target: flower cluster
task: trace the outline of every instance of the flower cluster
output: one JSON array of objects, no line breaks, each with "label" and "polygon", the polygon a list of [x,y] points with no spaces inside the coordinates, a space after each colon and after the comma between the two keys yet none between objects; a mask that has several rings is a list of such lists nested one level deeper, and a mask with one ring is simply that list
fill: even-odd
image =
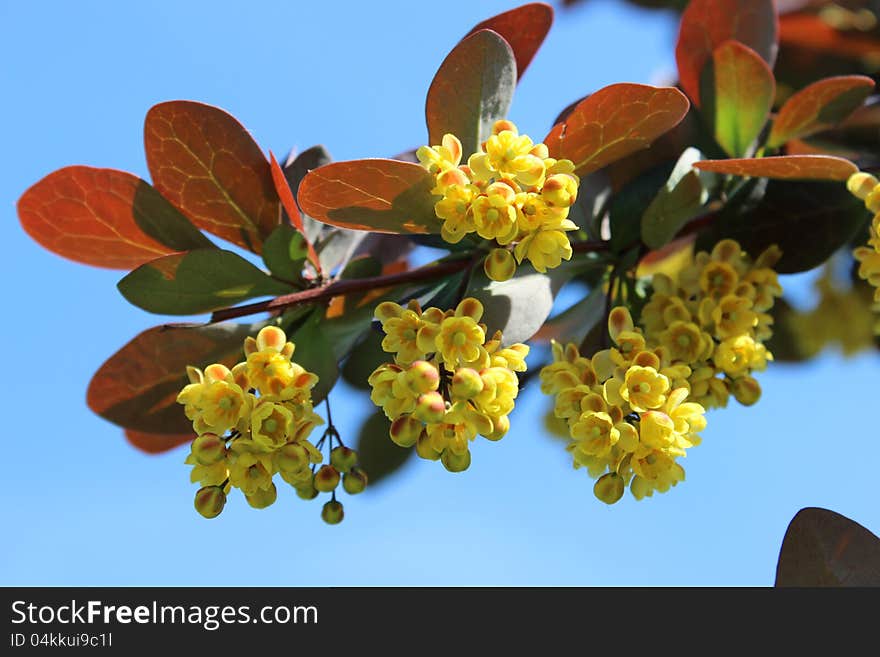
[{"label": "flower cluster", "polygon": [[520,388],[516,373],[525,371],[528,346],[516,343],[503,348],[500,330],[487,340],[487,326],[479,323],[483,313],[482,303],[472,298],[466,298],[453,310],[444,311],[434,307],[422,310],[417,302],[411,301],[406,308],[391,302],[380,303],[374,312],[385,334],[382,344],[384,351],[394,354],[394,362],[381,364],[369,377],[372,401],[383,410],[391,421],[390,436],[395,443],[403,447],[415,447],[419,457],[431,460],[440,460],[449,471],[458,472],[468,468],[471,460],[469,445],[479,434],[492,441],[502,439],[510,425],[508,417]]},{"label": "flower cluster", "polygon": [[571,258],[572,250],[566,232],[578,228],[568,217],[570,207],[576,200],[579,182],[572,161],[550,158],[546,144],[535,144],[527,135],[520,135],[513,122],[503,120],[495,122],[492,135],[462,165],[462,145],[455,135],[445,134],[440,145],[420,147],[417,152],[418,159],[435,177],[434,194],[442,197],[435,205],[435,213],[442,222],[441,235],[448,243],[457,243],[469,234],[474,233],[498,246],[485,261],[484,268],[490,278],[503,281],[513,276],[517,265],[527,258],[538,272],[544,272]]},{"label": "flower cluster", "polygon": [[753,262],[733,240],[723,240],[709,253],[701,252],[674,280],[663,274],[653,276],[654,292],[642,311],[640,327],[635,325],[626,307],[613,308],[607,321],[612,346],[586,358],[572,345],[553,344],[554,362],[541,370],[542,391],[555,396],[554,415],[566,420],[575,467],[586,467],[591,476],[598,479],[593,492],[608,504],[618,501],[627,485],[636,499],[665,491],[684,479],[684,470],[676,459],[701,440],[698,434],[705,426],[704,409],[726,405],[731,394],[744,405],[756,403],[761,389],[751,373],[763,369],[772,356],[762,342],[771,336],[769,310],[782,291],[772,268],[779,256],[778,249],[770,248]]},{"label": "flower cluster", "polygon": [[202,371],[193,367],[186,369],[190,381],[177,396],[197,435],[185,463],[192,465],[191,480],[202,485],[195,498],[196,509],[207,518],[217,517],[223,509],[229,490],[233,487],[241,489],[251,507],[264,508],[276,501],[277,490],[273,480],[275,473],[296,489],[301,498],[312,499],[320,491],[332,491],[339,482],[341,471],[357,480],[351,487],[363,489],[359,482],[367,478],[355,467],[356,453],[343,447],[331,451],[331,463],[314,472],[315,466],[323,462],[322,453],[308,439],[313,429],[324,422],[313,410],[311,392],[319,378],[291,360],[295,347],[280,328],[270,326],[262,328],[256,338],[248,337],[244,344],[245,360],[230,369],[221,364],[212,364]]},{"label": "flower cluster", "polygon": [[[866,208],[874,214],[870,227],[870,235],[866,246],[857,247],[854,251],[854,257],[860,262],[859,276],[875,288],[874,297],[875,304],[880,304],[880,182],[872,175],[862,172],[851,175],[847,183],[848,189],[858,198],[864,201]],[[880,334],[880,322],[877,327]],[[876,308],[880,311],[880,305]]]}]

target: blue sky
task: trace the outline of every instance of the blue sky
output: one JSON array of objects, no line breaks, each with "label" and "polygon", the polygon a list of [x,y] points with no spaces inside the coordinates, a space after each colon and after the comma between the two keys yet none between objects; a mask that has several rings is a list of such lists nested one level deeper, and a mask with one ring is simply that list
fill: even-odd
[{"label": "blue sky", "polygon": [[[434,463],[412,461],[396,478],[346,502],[346,520],[336,528],[322,524],[319,502],[305,503],[283,489],[275,506],[256,512],[237,496],[218,520],[205,521],[194,512],[183,451],[148,457],[126,445],[120,430],[89,412],[84,401],[88,379],[103,361],[138,331],[164,321],[126,304],[114,287],[123,272],[99,270],[62,260],[31,241],[18,224],[14,203],[25,188],[54,169],[73,163],[118,168],[146,177],[141,120],[151,105],[169,99],[191,99],[218,105],[238,117],[264,148],[280,153],[322,142],[337,159],[394,154],[424,142],[424,93],[445,54],[474,23],[517,4],[505,1],[428,3],[154,2],[21,2],[1,1],[0,82],[4,91],[0,122],[6,129],[0,203],[6,307],[2,328],[7,372],[1,382],[7,415],[0,511],[5,536],[0,546],[0,585],[379,585],[388,584],[771,585],[778,547],[789,520],[801,506],[825,506],[853,518],[876,532],[880,526],[872,458],[876,433],[869,411],[876,402],[877,356],[824,355],[808,367],[772,366],[761,378],[765,396],[757,407],[712,411],[703,443],[686,458],[687,481],[671,492],[637,504],[630,496],[612,508],[595,501],[587,475],[572,470],[562,443],[539,428],[548,403],[533,388],[519,398],[512,432],[500,443],[478,442],[468,472],[453,476]],[[673,69],[674,20],[668,15],[641,12],[616,2],[595,0],[574,12],[563,12],[519,87],[510,116],[524,131],[540,139],[559,109],[593,89],[618,81],[656,82]],[[333,392],[334,417],[344,437],[354,433],[370,407],[367,397],[339,388]]]}]

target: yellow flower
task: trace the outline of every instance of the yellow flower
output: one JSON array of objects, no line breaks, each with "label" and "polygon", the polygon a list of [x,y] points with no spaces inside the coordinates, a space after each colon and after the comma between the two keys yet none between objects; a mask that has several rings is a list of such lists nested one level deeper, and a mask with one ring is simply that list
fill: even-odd
[{"label": "yellow flower", "polygon": [[747,373],[753,369],[764,369],[769,355],[764,346],[758,343],[751,337],[747,335],[742,335],[726,340],[717,346],[713,359],[717,367],[730,376],[736,377]]},{"label": "yellow flower", "polygon": [[293,421],[293,413],[281,404],[262,400],[255,405],[251,417],[252,434],[254,442],[263,447],[271,449],[278,448],[285,444],[292,429]]},{"label": "yellow flower", "polygon": [[398,317],[390,317],[382,323],[382,328],[386,335],[383,339],[381,345],[384,351],[395,354],[395,361],[402,365],[408,364],[414,361],[424,359],[426,354],[420,349],[417,341],[418,333],[423,325],[420,317],[411,309],[401,309]]},{"label": "yellow flower", "polygon": [[488,416],[495,417],[509,414],[514,408],[514,400],[518,393],[518,379],[512,371],[501,367],[490,367],[479,373],[483,383],[483,388],[474,398],[474,402],[479,410]]},{"label": "yellow flower", "polygon": [[485,341],[485,330],[477,323],[482,316],[483,308],[480,302],[472,298],[467,298],[460,303],[453,316],[445,318],[441,323],[435,341],[436,350],[442,358],[447,369],[451,371],[456,369],[460,365],[466,365],[477,360],[480,356],[480,349]]},{"label": "yellow flower", "polygon": [[711,298],[719,298],[730,294],[736,287],[739,281],[739,277],[734,267],[725,262],[714,261],[707,264],[703,269],[700,275],[699,281],[700,289]]},{"label": "yellow flower", "polygon": [[668,378],[650,367],[632,366],[626,372],[623,383],[620,389],[620,396],[626,400],[635,412],[641,412],[651,409],[659,408],[666,400],[666,394],[670,387]]},{"label": "yellow flower", "polygon": [[457,167],[461,161],[462,155],[462,146],[458,138],[451,134],[447,134],[442,137],[441,144],[433,147],[423,146],[417,150],[416,155],[420,163],[433,174],[436,174],[449,169]]},{"label": "yellow flower", "polygon": [[509,185],[502,182],[497,182],[489,185],[486,189],[485,194],[475,198],[471,206],[473,214],[473,221],[478,234],[485,239],[495,240],[502,245],[508,244],[514,240],[518,234],[517,223],[517,211],[514,203],[516,199],[516,193]]},{"label": "yellow flower", "polygon": [[446,242],[454,244],[459,242],[466,235],[476,230],[470,205],[480,192],[474,185],[452,185],[446,188],[443,198],[435,204],[435,215],[444,221],[441,230],[441,236]]},{"label": "yellow flower", "polygon": [[752,302],[748,299],[732,295],[722,297],[712,312],[712,318],[715,324],[715,332],[719,339],[723,340],[733,337],[746,334],[758,324],[758,316],[752,309]]},{"label": "yellow flower", "polygon": [[702,357],[711,346],[711,339],[703,333],[697,325],[692,322],[675,321],[659,336],[662,345],[669,350],[672,359],[689,363],[695,362]]},{"label": "yellow flower", "polygon": [[544,159],[530,152],[535,148],[532,140],[526,135],[519,136],[516,126],[506,120],[503,124],[496,123],[493,133],[485,142],[485,152],[476,153],[469,158],[468,165],[477,179],[486,180],[495,177],[509,178],[527,186],[540,186],[544,180],[545,170]]},{"label": "yellow flower", "polygon": [[601,457],[607,454],[618,441],[620,433],[614,426],[611,418],[607,413],[589,411],[582,414],[578,420],[571,427],[571,437],[577,441],[575,455],[579,451],[591,456]]},{"label": "yellow flower", "polygon": [[[563,230],[540,230],[526,236],[515,246],[514,255],[520,265],[527,258],[537,272],[542,273],[559,266],[562,260],[570,260],[573,253],[568,237]],[[573,224],[564,230],[572,230],[577,227]]]}]

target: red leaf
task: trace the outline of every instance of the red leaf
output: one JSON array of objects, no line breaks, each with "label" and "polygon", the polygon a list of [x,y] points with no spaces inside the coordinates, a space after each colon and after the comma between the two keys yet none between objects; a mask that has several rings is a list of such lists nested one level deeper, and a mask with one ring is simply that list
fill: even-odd
[{"label": "red leaf", "polygon": [[194,434],[160,434],[141,432],[129,429],[126,429],[125,434],[126,441],[137,449],[148,454],[157,455],[171,450],[181,445],[189,443],[195,438]]},{"label": "red leaf", "polygon": [[312,243],[308,240],[302,218],[285,175],[272,152],[270,150],[270,162],[272,178],[282,204],[294,226],[299,232],[307,248],[309,261],[313,264],[318,274],[323,274],[319,258]]},{"label": "red leaf", "polygon": [[772,148],[779,146],[793,138],[802,138],[831,127],[845,119],[862,104],[874,88],[874,81],[866,76],[853,75],[827,78],[809,85],[789,98],[782,107],[774,122],[767,145]]},{"label": "red leaf", "polygon": [[224,239],[257,253],[261,252],[262,242],[280,222],[280,203],[273,181],[269,163],[252,137],[236,119],[219,108],[190,101],[170,101],[154,106],[147,114],[144,128],[147,163],[156,188],[198,226]]},{"label": "red leaf", "polygon": [[388,159],[363,159],[331,163],[310,171],[301,182],[298,193],[299,205],[305,213],[318,221],[350,229],[389,233],[439,233],[440,223],[434,212],[435,197],[430,193],[435,178],[420,165]]},{"label": "red leaf", "polygon": [[778,22],[773,0],[691,0],[682,16],[676,51],[676,58],[681,86],[698,107],[700,103],[700,77],[704,67],[710,59],[714,50],[726,40],[736,40],[752,48],[772,67],[776,57]]},{"label": "red leaf", "polygon": [[182,406],[176,403],[176,396],[187,382],[186,367],[190,365],[202,368],[214,362],[222,363],[230,367],[243,359],[243,342],[246,336],[257,333],[261,325],[218,324],[203,326],[171,325],[157,326],[140,333],[106,361],[92,378],[87,393],[87,405],[97,414],[114,423],[127,428],[147,433],[182,434],[191,431],[191,424],[186,418]]},{"label": "red leaf", "polygon": [[867,56],[880,54],[880,41],[872,33],[864,34],[853,31],[838,31],[817,15],[810,13],[792,13],[781,16],[779,24],[779,41],[785,48],[794,47],[815,52],[821,52],[851,59],[860,59]]},{"label": "red leaf", "polygon": [[162,211],[177,211],[147,183],[128,172],[82,166],[71,166],[53,172],[29,188],[18,201],[18,213],[23,227],[32,238],[50,251],[75,261],[96,266],[118,269],[130,269],[173,251],[144,233],[135,219],[136,197],[140,208],[146,205]]},{"label": "red leaf", "polygon": [[559,159],[565,158],[574,161],[578,175],[585,175],[638,150],[646,148],[658,137],[677,125],[687,113],[689,106],[687,98],[675,88],[623,83],[611,85],[596,92],[585,99],[561,122],[555,125],[544,140],[552,157]]},{"label": "red leaf", "polygon": [[554,14],[553,9],[550,5],[543,3],[530,3],[497,15],[478,24],[464,38],[480,30],[490,29],[502,36],[512,48],[517,66],[517,78],[521,77],[543,42],[552,24]]},{"label": "red leaf", "polygon": [[771,157],[716,160],[704,160],[693,163],[695,168],[718,173],[752,177],[759,177],[786,180],[827,180],[844,181],[859,169],[847,159],[823,155],[792,155]]}]

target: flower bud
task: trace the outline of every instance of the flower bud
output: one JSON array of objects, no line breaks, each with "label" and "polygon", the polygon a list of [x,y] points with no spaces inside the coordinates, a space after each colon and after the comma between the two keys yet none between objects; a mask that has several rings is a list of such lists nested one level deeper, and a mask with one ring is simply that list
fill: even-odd
[{"label": "flower bud", "polygon": [[297,496],[305,500],[310,500],[316,498],[319,493],[314,484],[314,477],[301,486],[297,486],[296,489]]},{"label": "flower bud", "polygon": [[442,396],[439,392],[434,391],[420,395],[417,401],[416,407],[413,415],[418,419],[426,423],[432,424],[440,422],[444,418],[446,410],[445,402]]},{"label": "flower bud", "polygon": [[877,178],[870,174],[863,172],[857,172],[849,177],[847,181],[847,188],[849,192],[861,200],[865,200],[871,191],[879,184]]},{"label": "flower bud", "polygon": [[418,456],[424,459],[434,461],[439,459],[440,455],[433,447],[426,431],[422,431],[416,443],[416,452]]},{"label": "flower bud", "polygon": [[351,470],[344,475],[342,480],[343,488],[346,492],[353,495],[362,492],[366,488],[368,481],[367,473],[362,469],[356,466],[351,468]]},{"label": "flower bud", "polygon": [[339,472],[332,465],[324,465],[315,473],[314,482],[314,487],[320,492],[331,492],[336,488],[340,480]]},{"label": "flower bud", "polygon": [[460,401],[470,400],[477,396],[484,388],[484,382],[480,375],[476,370],[470,368],[462,367],[457,369],[451,380],[450,392],[455,400]]},{"label": "flower bud", "polygon": [[275,452],[276,463],[279,471],[284,472],[295,473],[300,471],[307,467],[310,463],[309,453],[302,445],[295,443],[287,443]]},{"label": "flower bud", "polygon": [[552,206],[563,208],[568,208],[574,203],[577,197],[578,183],[576,179],[572,176],[567,174],[555,174],[548,177],[544,183],[541,193],[545,201]]},{"label": "flower bud", "polygon": [[273,482],[268,489],[258,489],[255,493],[245,496],[248,503],[251,507],[258,509],[263,509],[273,504],[277,498],[277,488]]},{"label": "flower bud", "polygon": [[275,326],[266,326],[260,330],[256,338],[256,345],[258,350],[269,350],[279,352],[284,348],[287,338],[283,330]]},{"label": "flower bud", "polygon": [[192,444],[192,453],[200,465],[208,466],[216,464],[225,458],[227,450],[225,440],[212,433],[205,433],[195,438]]},{"label": "flower bud", "polygon": [[512,253],[508,249],[495,248],[486,257],[483,264],[484,271],[487,277],[494,281],[502,282],[508,280],[513,277],[516,271],[517,265]]},{"label": "flower bud", "polygon": [[462,454],[457,454],[446,448],[441,455],[441,462],[448,471],[453,472],[461,472],[467,469],[471,463],[471,455],[469,449]]},{"label": "flower bud", "polygon": [[330,464],[338,471],[343,473],[347,472],[356,465],[358,458],[357,452],[345,446],[338,446],[331,451],[330,458]]},{"label": "flower bud", "polygon": [[406,369],[405,379],[409,388],[416,394],[426,393],[431,391],[435,391],[439,388],[440,376],[438,370],[433,364],[423,360],[416,360]]},{"label": "flower bud", "polygon": [[620,500],[624,492],[625,486],[625,481],[618,473],[607,473],[598,479],[595,484],[593,490],[596,497],[603,502],[610,505],[615,503]]},{"label": "flower bud", "polygon": [[333,525],[340,523],[344,517],[344,507],[339,501],[332,500],[325,503],[322,509],[321,516],[324,521],[328,524]]},{"label": "flower bud", "polygon": [[410,415],[403,415],[392,422],[389,432],[392,441],[401,447],[410,448],[415,444],[422,432],[423,428],[423,423]]},{"label": "flower bud", "polygon": [[760,398],[762,392],[760,385],[757,380],[750,376],[743,376],[734,381],[732,387],[732,392],[736,400],[740,403],[746,406],[750,406],[756,403]]},{"label": "flower bud", "polygon": [[492,417],[493,429],[491,433],[483,434],[485,438],[493,441],[497,441],[504,437],[509,430],[510,426],[510,422],[507,415],[503,415],[496,417]]},{"label": "flower bud", "polygon": [[213,518],[218,516],[222,511],[226,502],[226,496],[221,487],[217,486],[202,487],[196,494],[194,502],[195,509],[205,518]]},{"label": "flower bud", "polygon": [[864,202],[867,209],[873,213],[877,213],[880,212],[880,186],[877,186],[865,197]]}]

